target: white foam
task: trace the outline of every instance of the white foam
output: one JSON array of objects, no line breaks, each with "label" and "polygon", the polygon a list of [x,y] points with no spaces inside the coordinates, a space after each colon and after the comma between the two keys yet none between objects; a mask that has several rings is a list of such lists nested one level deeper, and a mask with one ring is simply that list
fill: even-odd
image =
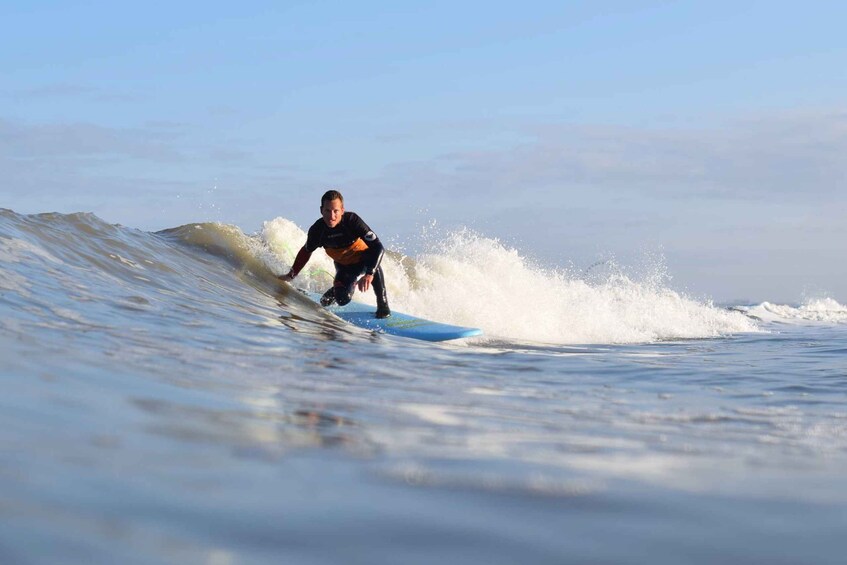
[{"label": "white foam", "polygon": [[[507,247],[498,241],[465,230],[443,236],[425,253],[410,257],[395,258],[386,254],[383,263],[392,309],[444,322],[482,328],[488,337],[556,344],[591,343],[635,343],[669,339],[704,338],[758,330],[748,316],[688,298],[667,287],[661,265],[637,280],[614,269],[602,279],[589,281],[561,270],[547,269],[532,265],[516,250]],[[261,237],[286,270],[306,238],[302,229],[283,217],[264,223]],[[333,263],[319,249],[295,283],[318,291],[332,283]],[[355,299],[374,304],[373,293]]]},{"label": "white foam", "polygon": [[0,290],[4,290],[16,292],[22,296],[27,297],[32,296],[30,291],[31,285],[27,279],[21,275],[6,269],[0,269]]},{"label": "white foam", "polygon": [[[270,267],[278,275],[286,273],[291,267],[298,252],[306,242],[306,232],[289,220],[281,217],[264,223],[260,236],[276,260]],[[315,291],[322,291],[332,285],[335,270],[331,259],[322,250],[313,254],[307,265],[299,275],[295,285]]]},{"label": "white foam", "polygon": [[[29,257],[35,256],[53,263],[62,263],[59,259],[40,247],[22,239],[0,237],[0,263],[22,263]],[[3,267],[0,271],[0,290],[14,291],[25,297],[30,297],[31,284],[24,276]]]},{"label": "white foam", "polygon": [[42,248],[27,241],[21,239],[0,237],[0,261],[4,262],[17,263],[22,261],[28,256],[36,256],[54,263],[61,263],[60,260]]},{"label": "white foam", "polygon": [[834,324],[847,323],[847,308],[831,298],[825,298],[809,299],[800,306],[781,305],[764,302],[746,310],[749,315],[766,321],[797,324],[814,323]]}]

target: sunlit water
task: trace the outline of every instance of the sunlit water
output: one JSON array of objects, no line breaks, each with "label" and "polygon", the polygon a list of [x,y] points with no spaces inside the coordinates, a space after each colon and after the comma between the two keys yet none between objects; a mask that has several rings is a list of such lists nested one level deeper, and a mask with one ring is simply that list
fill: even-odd
[{"label": "sunlit water", "polygon": [[[90,215],[20,215],[5,210],[0,213],[0,407],[0,563],[843,563],[847,540],[847,310],[832,298],[800,305],[740,305],[732,311],[686,298],[667,287],[661,276],[554,272],[531,266],[517,252],[476,234],[454,234],[450,245],[411,257],[391,256],[385,264],[394,309],[484,328],[487,337],[462,343],[432,344],[372,334],[347,325],[276,282],[274,275],[285,271],[305,235],[286,219],[267,223],[262,233],[248,237],[232,226],[191,225],[155,234],[109,225]],[[332,270],[317,254],[299,284],[319,291]]]}]

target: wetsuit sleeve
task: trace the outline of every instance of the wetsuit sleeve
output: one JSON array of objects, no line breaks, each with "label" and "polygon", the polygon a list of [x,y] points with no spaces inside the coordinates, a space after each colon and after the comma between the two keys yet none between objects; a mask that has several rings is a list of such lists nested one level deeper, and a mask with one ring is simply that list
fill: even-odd
[{"label": "wetsuit sleeve", "polygon": [[362,219],[354,213],[350,213],[349,224],[351,232],[362,239],[367,244],[368,248],[364,255],[364,261],[366,268],[366,274],[372,275],[379,266],[384,254],[384,248],[378,237]]},{"label": "wetsuit sleeve", "polygon": [[368,249],[364,255],[364,260],[366,267],[366,274],[373,275],[374,271],[378,268],[384,255],[384,248],[378,238],[368,243]]},{"label": "wetsuit sleeve", "polygon": [[291,268],[290,273],[295,278],[307,263],[311,256],[312,252],[311,253],[305,244],[299,251]]}]

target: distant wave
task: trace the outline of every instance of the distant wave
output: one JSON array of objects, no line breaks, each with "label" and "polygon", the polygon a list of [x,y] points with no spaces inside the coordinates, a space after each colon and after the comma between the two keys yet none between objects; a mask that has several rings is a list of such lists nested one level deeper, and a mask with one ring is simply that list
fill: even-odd
[{"label": "distant wave", "polygon": [[[70,319],[91,319],[97,309],[79,304],[99,303],[102,323],[118,321],[122,312],[142,311],[178,318],[180,323],[203,325],[204,315],[218,324],[259,316],[262,324],[284,324],[299,331],[300,325],[345,327],[279,283],[276,276],[287,271],[305,240],[305,232],[289,219],[279,218],[266,222],[258,234],[245,234],[236,226],[217,223],[188,224],[154,233],[109,224],[90,214],[51,214],[21,215],[2,209],[0,219],[0,288],[24,299],[36,286],[43,290],[43,302],[53,302],[44,315],[43,324],[55,323],[57,307]],[[591,343],[637,343],[679,339],[708,338],[758,330],[750,316],[686,297],[668,287],[659,272],[636,278],[614,268],[583,274],[539,267],[499,241],[465,230],[440,235],[425,251],[412,257],[390,252],[383,261],[393,309],[445,322],[480,327],[494,340],[562,344]],[[319,292],[332,285],[333,264],[322,251],[317,251],[295,284]],[[179,318],[179,314],[190,307],[192,320]],[[279,322],[283,310],[297,315]],[[372,293],[356,298],[374,304]],[[23,302],[20,309],[38,310]],[[125,323],[130,327],[138,321],[130,318]]]},{"label": "distant wave", "polygon": [[[685,297],[665,285],[663,276],[655,270],[638,279],[628,276],[620,269],[608,268],[602,274],[580,275],[534,265],[517,251],[495,240],[465,229],[433,238],[426,251],[413,257],[391,254],[383,261],[393,308],[420,316],[460,325],[480,327],[492,338],[555,344],[593,343],[637,343],[664,340],[716,337],[736,333],[757,331],[757,325],[747,316]],[[274,264],[287,268],[307,235],[288,219],[279,218],[265,223],[257,237],[270,252],[260,252]],[[331,284],[333,265],[321,252],[317,252],[297,283],[318,290]]]},{"label": "distant wave", "polygon": [[830,298],[821,298],[817,299],[810,299],[798,306],[773,304],[769,302],[764,302],[760,304],[742,309],[747,315],[763,321],[798,324],[803,323],[841,324],[847,322],[847,307]]}]

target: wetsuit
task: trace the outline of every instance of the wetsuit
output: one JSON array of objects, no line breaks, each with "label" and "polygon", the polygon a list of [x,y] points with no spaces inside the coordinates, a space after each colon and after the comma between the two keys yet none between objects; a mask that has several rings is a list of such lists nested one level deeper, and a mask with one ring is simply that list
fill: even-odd
[{"label": "wetsuit", "polygon": [[333,228],[328,227],[323,219],[319,219],[309,228],[306,243],[297,256],[291,270],[293,274],[298,273],[305,265],[312,253],[319,247],[324,247],[325,251],[334,261],[336,272],[333,288],[324,297],[330,297],[334,294],[335,301],[341,306],[350,302],[359,276],[366,274],[374,276],[372,283],[377,300],[377,316],[381,313],[390,314],[383,272],[380,265],[384,252],[384,248],[377,236],[359,216],[352,212],[345,212],[339,224]]}]

